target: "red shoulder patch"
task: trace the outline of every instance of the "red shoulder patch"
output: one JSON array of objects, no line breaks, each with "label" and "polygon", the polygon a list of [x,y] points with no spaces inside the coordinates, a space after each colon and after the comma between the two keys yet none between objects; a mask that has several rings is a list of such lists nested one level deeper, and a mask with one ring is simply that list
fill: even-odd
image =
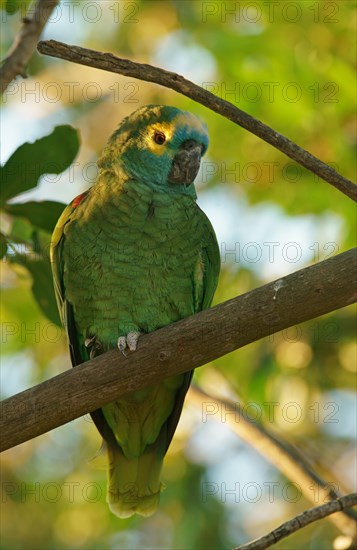
[{"label": "red shoulder patch", "polygon": [[87,192],[85,192],[79,195],[75,198],[73,200],[71,204],[72,208],[75,208],[80,204],[87,194]]}]

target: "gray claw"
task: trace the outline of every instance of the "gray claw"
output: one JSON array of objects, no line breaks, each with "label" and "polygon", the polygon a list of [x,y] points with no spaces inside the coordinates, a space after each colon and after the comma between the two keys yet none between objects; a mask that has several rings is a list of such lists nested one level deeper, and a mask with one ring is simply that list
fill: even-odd
[{"label": "gray claw", "polygon": [[88,350],[90,359],[92,359],[98,355],[100,355],[104,351],[101,343],[97,338],[96,336],[90,336],[85,339],[85,346]]},{"label": "gray claw", "polygon": [[126,357],[125,349],[127,348],[131,351],[135,351],[137,349],[137,345],[140,334],[140,332],[138,332],[132,331],[134,332],[130,332],[125,336],[120,336],[118,339],[117,344],[118,348],[122,354]]}]

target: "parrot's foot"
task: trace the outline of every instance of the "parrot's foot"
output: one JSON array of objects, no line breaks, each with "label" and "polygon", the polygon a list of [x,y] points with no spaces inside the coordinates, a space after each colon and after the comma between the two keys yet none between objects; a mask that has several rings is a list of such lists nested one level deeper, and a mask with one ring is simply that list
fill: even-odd
[{"label": "parrot's foot", "polygon": [[104,352],[103,347],[99,340],[98,340],[96,336],[91,336],[93,337],[87,337],[85,341],[85,346],[88,350],[89,352],[90,360]]},{"label": "parrot's foot", "polygon": [[137,347],[137,343],[140,335],[142,333],[138,332],[130,332],[125,336],[120,336],[118,339],[117,344],[120,351],[126,357],[125,350],[127,348],[131,351],[135,351]]}]

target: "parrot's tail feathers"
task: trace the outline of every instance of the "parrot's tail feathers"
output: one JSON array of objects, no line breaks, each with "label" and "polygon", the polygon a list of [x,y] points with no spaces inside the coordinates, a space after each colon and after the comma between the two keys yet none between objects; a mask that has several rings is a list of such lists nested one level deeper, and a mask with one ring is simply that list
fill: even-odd
[{"label": "parrot's tail feathers", "polygon": [[150,445],[141,456],[129,459],[123,453],[119,447],[114,447],[108,444],[108,485],[107,500],[110,510],[116,515],[121,518],[126,518],[131,516],[136,513],[143,516],[150,516],[155,512],[159,504],[161,491],[164,487],[160,480],[160,475],[162,466],[163,458],[159,458],[154,445]]}]

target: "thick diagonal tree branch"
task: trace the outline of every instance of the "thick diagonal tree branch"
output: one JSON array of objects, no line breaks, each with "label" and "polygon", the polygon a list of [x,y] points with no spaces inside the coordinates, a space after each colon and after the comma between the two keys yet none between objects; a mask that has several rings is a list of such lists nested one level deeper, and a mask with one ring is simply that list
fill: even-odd
[{"label": "thick diagonal tree branch", "polygon": [[249,131],[273,146],[318,176],[331,184],[353,200],[357,201],[357,186],[325,163],[304,149],[273,129],[235,106],[177,74],[146,64],[142,64],[118,57],[114,55],[51,40],[39,42],[38,49],[40,53],[99,69],[150,82],[172,89],[186,96],[216,112]]},{"label": "thick diagonal tree branch", "polygon": [[[324,518],[329,515],[351,507],[357,505],[357,493],[353,493],[313,508],[308,509],[294,518],[284,523],[266,535],[249,543],[239,546],[234,550],[263,550],[275,544],[284,538],[315,521]],[[353,543],[352,536],[351,538],[351,543]],[[352,550],[352,545],[350,547]]]},{"label": "thick diagonal tree branch", "polygon": [[306,268],[200,313],[141,337],[137,351],[125,357],[116,350],[110,351],[2,402],[0,428],[2,437],[0,450],[4,450],[48,431],[134,391],[156,384],[162,379],[191,370],[243,346],[283,329],[356,302],[356,248],[332,258]]},{"label": "thick diagonal tree branch", "polygon": [[0,86],[1,94],[3,94],[10,82],[19,75],[25,76],[25,70],[32,56],[36,49],[36,45],[44,27],[50,17],[53,10],[59,2],[59,0],[37,0],[34,7],[29,9],[27,14],[23,21],[22,27],[0,69]]}]

